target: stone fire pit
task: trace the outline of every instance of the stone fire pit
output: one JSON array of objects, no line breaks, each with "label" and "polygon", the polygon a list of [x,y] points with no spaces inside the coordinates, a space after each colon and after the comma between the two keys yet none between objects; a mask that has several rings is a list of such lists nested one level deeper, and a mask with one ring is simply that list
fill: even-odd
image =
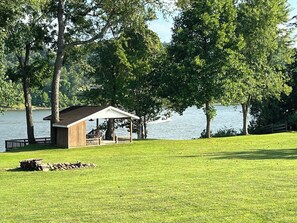
[{"label": "stone fire pit", "polygon": [[68,170],[72,169],[85,168],[94,167],[97,165],[90,163],[92,164],[83,163],[78,161],[75,163],[53,163],[55,164],[48,163],[46,164],[42,163],[42,159],[28,159],[20,161],[20,168],[21,170],[32,171],[44,171],[63,170]]}]

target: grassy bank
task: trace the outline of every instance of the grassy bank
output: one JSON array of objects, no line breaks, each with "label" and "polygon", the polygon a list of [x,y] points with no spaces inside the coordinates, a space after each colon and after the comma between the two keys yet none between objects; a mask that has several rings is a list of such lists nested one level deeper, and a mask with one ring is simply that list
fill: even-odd
[{"label": "grassy bank", "polygon": [[[286,133],[271,135],[178,141],[155,140],[134,142],[133,144],[75,149],[50,149],[0,154],[0,202],[1,206],[0,215],[1,222],[183,222],[297,222],[297,133]],[[74,162],[79,161],[98,164],[96,168],[78,170],[43,172],[24,172],[8,170],[17,166],[19,161],[28,158],[43,158],[45,162]]]}]

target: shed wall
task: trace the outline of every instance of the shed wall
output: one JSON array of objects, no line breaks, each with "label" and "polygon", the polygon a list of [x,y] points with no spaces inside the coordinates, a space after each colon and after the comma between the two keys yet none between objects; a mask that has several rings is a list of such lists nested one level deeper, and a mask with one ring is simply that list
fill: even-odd
[{"label": "shed wall", "polygon": [[68,137],[68,129],[66,128],[56,128],[57,140],[57,146],[62,147],[64,147],[69,148]]},{"label": "shed wall", "polygon": [[76,124],[68,128],[68,147],[86,146],[86,122],[84,121],[81,122]]}]

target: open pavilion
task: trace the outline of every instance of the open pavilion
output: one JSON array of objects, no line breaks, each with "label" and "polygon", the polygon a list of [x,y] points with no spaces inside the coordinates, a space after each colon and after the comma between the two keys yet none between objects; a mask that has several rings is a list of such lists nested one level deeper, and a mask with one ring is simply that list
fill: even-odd
[{"label": "open pavilion", "polygon": [[[130,135],[128,139],[132,143],[132,129],[133,119],[139,119],[139,117],[112,106],[105,107],[95,106],[72,106],[61,111],[60,112],[60,121],[52,124],[55,129],[56,137],[57,141],[56,145],[62,147],[70,148],[91,145],[98,145],[105,144],[109,141],[103,139],[103,138],[98,132],[98,127],[99,119],[126,119],[130,120]],[[96,131],[90,132],[92,133],[87,135],[86,122],[91,120],[97,120],[97,127]],[[113,133],[113,140],[108,142],[118,142],[119,138]],[[51,115],[44,118],[44,120],[51,120]]]}]

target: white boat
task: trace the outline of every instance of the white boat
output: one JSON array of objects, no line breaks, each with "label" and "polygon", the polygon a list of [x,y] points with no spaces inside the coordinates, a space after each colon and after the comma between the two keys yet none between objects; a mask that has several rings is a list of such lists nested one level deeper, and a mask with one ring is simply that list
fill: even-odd
[{"label": "white boat", "polygon": [[172,118],[170,117],[161,116],[161,117],[153,121],[148,122],[148,124],[155,124],[167,122],[172,121]]}]

